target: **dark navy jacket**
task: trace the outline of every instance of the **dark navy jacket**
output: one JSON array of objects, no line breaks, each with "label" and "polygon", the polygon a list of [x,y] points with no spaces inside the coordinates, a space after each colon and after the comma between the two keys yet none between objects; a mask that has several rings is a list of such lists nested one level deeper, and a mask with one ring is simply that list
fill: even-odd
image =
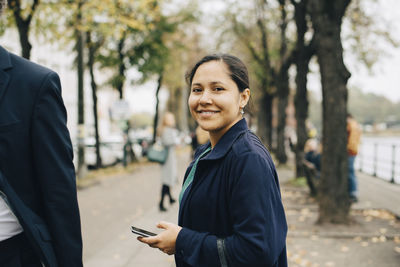
[{"label": "dark navy jacket", "polygon": [[[286,249],[286,244],[287,225],[281,198],[277,174],[271,158],[267,150],[260,141],[247,127],[246,121],[242,119],[231,128],[219,141],[212,151],[199,161],[192,185],[188,187],[183,197],[179,213],[179,225],[183,227],[177,238],[175,259],[177,267],[189,266],[204,267],[222,266],[224,255],[228,266],[272,266],[277,267],[287,266]],[[209,143],[198,149],[194,158],[199,156],[210,144]],[[193,162],[186,171],[185,180],[192,166]],[[221,239],[223,245],[221,250]]]},{"label": "dark navy jacket", "polygon": [[61,86],[57,73],[8,52],[0,46],[0,189],[6,196],[34,249],[46,266],[73,267],[82,267],[82,240],[73,162],[73,152],[70,138],[66,123],[67,116],[61,95]]}]

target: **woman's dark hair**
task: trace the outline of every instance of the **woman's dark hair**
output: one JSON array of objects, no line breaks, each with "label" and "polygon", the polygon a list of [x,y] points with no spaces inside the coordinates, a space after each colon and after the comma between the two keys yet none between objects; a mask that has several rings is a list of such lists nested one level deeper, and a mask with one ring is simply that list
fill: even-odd
[{"label": "woman's dark hair", "polygon": [[240,92],[243,92],[247,88],[249,88],[249,78],[247,69],[243,62],[238,58],[234,56],[227,54],[211,54],[213,55],[208,55],[204,57],[195,64],[193,68],[186,73],[185,77],[187,82],[190,87],[194,76],[199,66],[207,62],[214,61],[219,61],[224,62],[227,66],[230,72],[231,79],[235,82]]}]

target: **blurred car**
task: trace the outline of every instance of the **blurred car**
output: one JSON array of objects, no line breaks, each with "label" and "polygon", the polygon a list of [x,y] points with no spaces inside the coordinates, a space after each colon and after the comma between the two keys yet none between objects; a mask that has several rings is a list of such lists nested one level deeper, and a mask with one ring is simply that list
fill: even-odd
[{"label": "blurred car", "polygon": [[[102,162],[102,166],[109,166],[114,165],[122,161],[123,155],[123,151],[124,141],[122,136],[116,135],[101,138],[100,150]],[[84,139],[85,151],[85,163],[88,167],[90,169],[94,168],[96,165],[95,137],[88,137]],[[74,150],[75,154],[74,161],[75,166],[77,166],[77,149],[78,147],[76,143],[74,143]]]}]

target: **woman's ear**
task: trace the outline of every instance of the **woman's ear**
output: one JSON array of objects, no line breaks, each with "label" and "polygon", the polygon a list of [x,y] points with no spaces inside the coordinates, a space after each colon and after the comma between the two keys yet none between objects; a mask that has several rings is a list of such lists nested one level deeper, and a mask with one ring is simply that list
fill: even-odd
[{"label": "woman's ear", "polygon": [[240,94],[240,102],[239,104],[241,108],[244,108],[247,104],[250,98],[250,95],[251,93],[249,88],[247,88],[242,92]]}]

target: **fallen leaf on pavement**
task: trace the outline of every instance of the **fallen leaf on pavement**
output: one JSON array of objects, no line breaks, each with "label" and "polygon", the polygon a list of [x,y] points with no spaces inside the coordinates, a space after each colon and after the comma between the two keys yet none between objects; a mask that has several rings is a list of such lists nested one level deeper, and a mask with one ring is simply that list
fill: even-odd
[{"label": "fallen leaf on pavement", "polygon": [[370,243],[363,241],[365,242],[361,242],[361,246],[363,247],[367,247],[369,244]]},{"label": "fallen leaf on pavement", "polygon": [[377,237],[372,237],[371,240],[371,242],[375,243],[379,242],[379,238]]},{"label": "fallen leaf on pavement", "polygon": [[341,249],[342,252],[348,252],[349,251],[349,247],[345,246],[342,246]]},{"label": "fallen leaf on pavement", "polygon": [[300,256],[305,256],[307,253],[307,251],[305,250],[300,250],[299,252]]},{"label": "fallen leaf on pavement", "polygon": [[386,234],[387,233],[387,229],[385,228],[381,228],[380,231],[381,234]]}]

